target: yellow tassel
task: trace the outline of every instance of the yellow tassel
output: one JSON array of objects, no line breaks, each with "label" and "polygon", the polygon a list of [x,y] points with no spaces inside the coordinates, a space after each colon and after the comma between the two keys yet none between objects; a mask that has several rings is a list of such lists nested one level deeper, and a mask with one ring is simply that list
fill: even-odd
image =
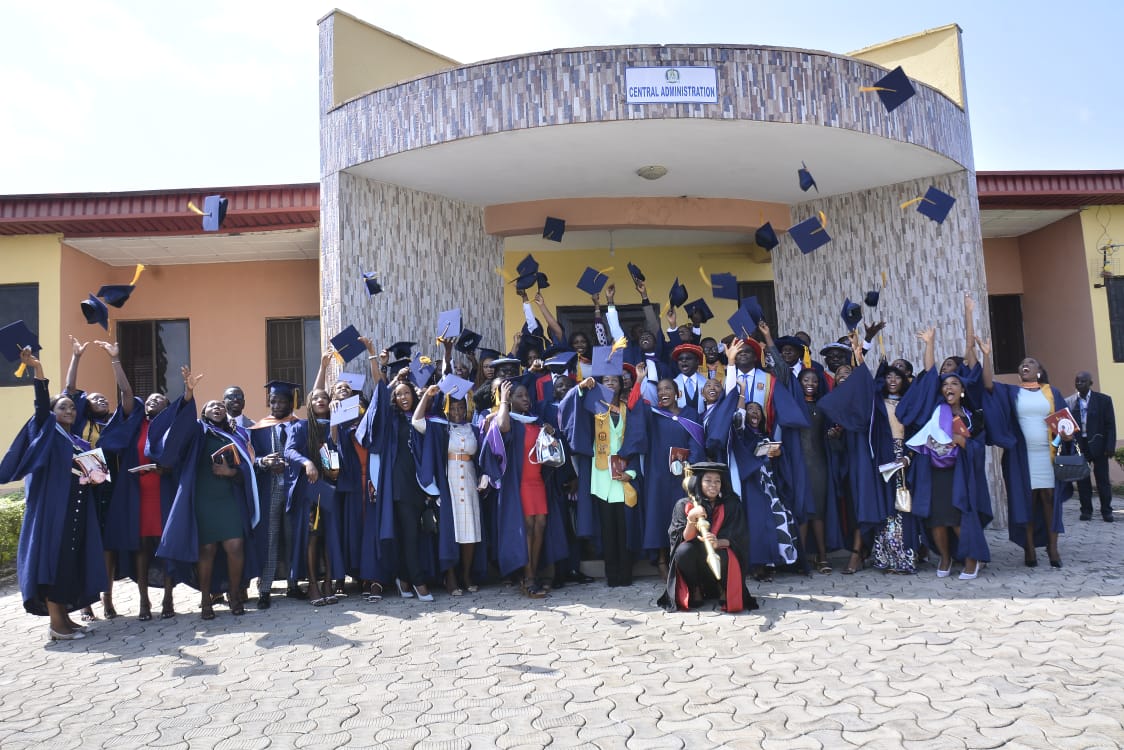
[{"label": "yellow tassel", "polygon": [[137,264],[135,269],[135,273],[130,285],[135,286],[145,268],[145,264]]},{"label": "yellow tassel", "polygon": [[887,274],[884,270],[881,273],[882,287],[884,290],[887,285]]},{"label": "yellow tassel", "polygon": [[861,92],[873,92],[884,91],[891,92],[896,91],[896,89],[874,86],[865,86],[858,89]]},{"label": "yellow tassel", "polygon": [[600,275],[608,275],[608,273],[614,270],[614,267],[608,267],[598,271],[599,276]]},{"label": "yellow tassel", "polygon": [[904,202],[900,204],[900,208],[904,209],[908,207],[920,203],[926,199],[923,197],[918,197]]},{"label": "yellow tassel", "polygon": [[828,222],[827,221],[825,213],[823,211],[819,211],[818,214],[822,228],[826,228]]},{"label": "yellow tassel", "polygon": [[708,288],[713,288],[710,280],[707,276],[702,265],[698,269],[701,278]]},{"label": "yellow tassel", "polygon": [[811,356],[810,351],[808,347],[804,347],[803,364],[803,368],[811,368]]},{"label": "yellow tassel", "polygon": [[611,346],[609,357],[610,358],[618,352],[624,349],[628,346],[628,341],[627,337],[619,337]]},{"label": "yellow tassel", "polygon": [[429,357],[422,354],[419,358],[419,363],[423,366],[427,366],[431,364],[433,360]]},{"label": "yellow tassel", "polygon": [[510,283],[514,281],[515,277],[513,276],[502,267],[495,267],[494,271],[503,278],[505,279],[505,282]]},{"label": "yellow tassel", "polygon": [[333,350],[333,354],[336,358],[338,362],[341,367],[345,365],[344,361],[341,354],[337,351]]},{"label": "yellow tassel", "polygon": [[23,377],[26,372],[26,364],[21,362],[21,363],[17,369],[14,373],[15,377],[19,378]]},{"label": "yellow tassel", "polygon": [[197,207],[193,202],[189,201],[187,205],[188,209],[198,215],[203,216],[207,214]]}]

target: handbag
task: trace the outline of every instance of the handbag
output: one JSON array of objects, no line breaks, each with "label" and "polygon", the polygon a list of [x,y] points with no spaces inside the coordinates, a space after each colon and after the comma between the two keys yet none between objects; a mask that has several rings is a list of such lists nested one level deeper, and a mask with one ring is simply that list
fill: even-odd
[{"label": "handbag", "polygon": [[534,445],[528,454],[529,461],[533,464],[539,464],[554,467],[562,466],[566,460],[564,448],[557,436],[548,433],[544,428],[539,433]]},{"label": "handbag", "polygon": [[1063,483],[1069,483],[1087,480],[1090,475],[1089,465],[1076,442],[1074,442],[1075,453],[1062,455],[1060,452],[1056,455],[1053,467],[1056,481]]},{"label": "handbag", "polygon": [[901,513],[912,513],[912,497],[911,492],[905,482],[904,471],[904,467],[901,471],[902,476],[895,490],[895,502],[894,504],[895,510]]},{"label": "handbag", "polygon": [[437,498],[433,496],[427,496],[425,502],[420,518],[420,522],[421,530],[425,533],[435,535],[438,533],[438,509]]}]

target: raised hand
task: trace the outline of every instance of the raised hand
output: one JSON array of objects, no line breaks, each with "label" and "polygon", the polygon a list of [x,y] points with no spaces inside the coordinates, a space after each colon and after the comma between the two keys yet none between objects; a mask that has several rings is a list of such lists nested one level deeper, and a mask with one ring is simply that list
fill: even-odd
[{"label": "raised hand", "polygon": [[642,297],[646,297],[646,281],[634,280],[635,287],[637,291]]},{"label": "raised hand", "polygon": [[607,302],[608,305],[615,305],[614,301],[616,288],[615,287],[615,283],[609,283],[605,290]]},{"label": "raised hand", "polygon": [[376,354],[376,350],[370,338],[361,336],[358,339],[365,347],[369,355],[373,355]]},{"label": "raised hand", "polygon": [[935,339],[935,327],[930,327],[918,332],[917,337],[927,345],[932,344]]},{"label": "raised hand", "polygon": [[758,329],[762,334],[765,338],[767,342],[772,342],[771,333],[771,329],[767,322],[763,318],[758,324]]},{"label": "raised hand", "polygon": [[545,305],[545,301],[540,291],[537,291],[534,298],[534,302],[541,307],[541,306]]},{"label": "raised hand", "polygon": [[595,308],[600,308],[600,293],[591,295],[591,299],[592,303]]},{"label": "raised hand", "polygon": [[975,336],[975,342],[981,353],[985,357],[990,357],[992,350],[991,338],[985,340]]},{"label": "raised hand", "polygon": [[430,399],[434,398],[441,392],[439,386],[435,385],[431,385],[426,389],[425,393],[425,397]]},{"label": "raised hand", "polygon": [[111,343],[98,340],[93,342],[95,344],[106,351],[110,356],[112,358],[117,358],[119,355],[119,345],[115,342]]},{"label": "raised hand", "polygon": [[72,346],[72,355],[77,358],[82,356],[89,342],[80,342],[72,335],[69,336]]},{"label": "raised hand", "polygon": [[512,390],[512,383],[508,381],[502,381],[500,388],[500,401],[501,405],[510,405],[510,397]]},{"label": "raised hand", "polygon": [[35,377],[42,380],[42,368],[40,360],[37,358],[30,347],[24,347],[20,352],[20,358],[21,364],[31,369],[36,373]]},{"label": "raised hand", "polygon": [[203,373],[197,373],[193,374],[188,364],[181,367],[181,374],[183,378],[185,386],[185,400],[189,400],[197,385],[204,377]]},{"label": "raised hand", "polygon": [[593,388],[596,383],[595,379],[592,377],[587,377],[580,382],[578,387],[584,391],[588,391]]}]

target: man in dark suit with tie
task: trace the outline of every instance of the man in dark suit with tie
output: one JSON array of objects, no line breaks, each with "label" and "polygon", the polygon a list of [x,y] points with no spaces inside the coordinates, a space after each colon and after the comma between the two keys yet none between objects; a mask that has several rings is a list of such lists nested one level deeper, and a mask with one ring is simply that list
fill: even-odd
[{"label": "man in dark suit with tie", "polygon": [[[1096,482],[1102,518],[1108,523],[1114,520],[1111,507],[1112,489],[1109,477],[1109,459],[1114,456],[1116,447],[1116,429],[1113,403],[1111,397],[1091,389],[1093,382],[1090,372],[1082,371],[1075,376],[1076,393],[1067,398],[1067,404],[1081,428],[1078,438],[1080,448],[1092,466],[1092,474]],[[1092,519],[1092,484],[1089,477],[1077,483],[1080,503],[1080,519],[1086,521]]]}]

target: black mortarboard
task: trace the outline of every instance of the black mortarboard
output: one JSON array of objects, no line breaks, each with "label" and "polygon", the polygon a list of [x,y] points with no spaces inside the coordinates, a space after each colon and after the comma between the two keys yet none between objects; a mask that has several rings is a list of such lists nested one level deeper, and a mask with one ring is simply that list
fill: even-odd
[{"label": "black mortarboard", "polygon": [[820,216],[813,216],[789,228],[789,233],[803,254],[808,254],[831,241],[831,237],[826,230]]},{"label": "black mortarboard", "polygon": [[104,303],[92,294],[89,294],[88,299],[80,303],[82,312],[88,324],[100,324],[104,329],[108,330],[108,309]]},{"label": "black mortarboard", "polygon": [[226,217],[228,206],[228,199],[217,195],[205,197],[204,201],[203,216],[203,230],[211,232],[218,231],[224,223]]},{"label": "black mortarboard", "polygon": [[503,353],[495,349],[483,347],[477,347],[477,360],[482,362],[484,360],[489,358],[493,360],[497,359],[503,356]]},{"label": "black mortarboard", "polygon": [[539,264],[530,253],[525,258],[520,261],[516,268],[517,276],[524,276],[537,273],[539,269]]},{"label": "black mortarboard", "polygon": [[814,187],[815,187],[818,193],[818,187],[811,173],[807,168],[806,163],[802,162],[802,167],[798,169],[798,177],[800,189],[805,192]]},{"label": "black mortarboard", "polygon": [[738,282],[736,276],[730,273],[718,273],[710,275],[710,281],[714,299],[727,299],[736,301],[739,299],[738,290]]},{"label": "black mortarboard", "polygon": [[470,391],[473,387],[474,383],[451,373],[446,375],[438,382],[438,386],[442,392],[448,395],[450,399],[455,400],[465,399]]},{"label": "black mortarboard", "polygon": [[644,275],[639,267],[629,261],[627,264],[627,268],[630,275],[634,280],[642,282],[646,280]]},{"label": "black mortarboard", "polygon": [[359,341],[360,335],[356,328],[352,325],[349,325],[338,334],[330,339],[330,341],[336,352],[344,363],[348,362],[363,353],[366,349],[363,343]]},{"label": "black mortarboard", "polygon": [[741,301],[741,308],[745,310],[753,322],[753,326],[751,332],[756,329],[758,323],[765,319],[764,312],[756,296],[751,296]]},{"label": "black mortarboard", "polygon": [[624,358],[622,349],[614,352],[612,346],[599,346],[592,349],[591,364],[591,375],[595,377],[612,376],[618,376],[622,373]]},{"label": "black mortarboard", "polygon": [[133,285],[104,285],[99,290],[96,296],[104,300],[106,304],[120,309],[130,297],[135,288]]},{"label": "black mortarboard", "polygon": [[19,361],[22,349],[29,346],[36,355],[41,349],[37,336],[27,326],[23,320],[18,320],[0,328],[0,354],[7,360],[11,362]]},{"label": "black mortarboard", "polygon": [[591,267],[587,267],[583,272],[576,285],[578,289],[590,295],[596,295],[601,293],[608,281],[609,277],[603,272]]},{"label": "black mortarboard", "polygon": [[462,329],[455,345],[456,350],[466,354],[470,353],[478,347],[482,338],[480,334],[469,329]]},{"label": "black mortarboard", "polygon": [[713,313],[704,299],[701,298],[685,305],[684,309],[688,316],[693,320],[696,312],[700,315],[699,325],[706,323],[714,317]]},{"label": "black mortarboard", "polygon": [[400,341],[392,344],[388,347],[388,351],[395,360],[411,358],[412,348],[416,345],[415,342]]},{"label": "black mortarboard", "polygon": [[685,286],[680,283],[677,276],[669,292],[669,302],[672,308],[681,306],[688,300],[688,292]]},{"label": "black mortarboard", "polygon": [[930,187],[918,204],[917,211],[940,224],[944,222],[956,201],[954,197],[934,187]]},{"label": "black mortarboard", "polygon": [[265,384],[267,395],[278,394],[285,396],[291,399],[293,407],[299,406],[299,392],[300,388],[297,384],[281,380],[272,380]]},{"label": "black mortarboard", "polygon": [[898,66],[880,79],[872,86],[861,87],[859,91],[875,91],[887,111],[891,112],[906,101],[915,95],[916,91],[902,67]]},{"label": "black mortarboard", "polygon": [[543,238],[556,242],[562,242],[563,235],[565,230],[565,220],[552,217],[547,217],[545,223],[543,233]]},{"label": "black mortarboard", "polygon": [[742,306],[728,319],[728,323],[735,336],[742,338],[748,338],[752,336],[757,329],[757,325],[752,316],[751,312],[747,310],[744,301]]},{"label": "black mortarboard", "polygon": [[772,227],[770,223],[766,223],[758,228],[755,234],[755,243],[769,252],[779,244],[779,240],[775,231]]},{"label": "black mortarboard", "polygon": [[[567,372],[577,355],[575,351],[555,351],[544,363],[544,367],[551,372],[557,374],[563,374]],[[548,355],[544,352],[544,357]]]},{"label": "black mortarboard", "polygon": [[381,293],[383,289],[376,277],[376,272],[365,272],[362,274],[369,296],[373,296]]},{"label": "black mortarboard", "polygon": [[439,313],[437,323],[436,332],[437,338],[455,338],[461,333],[462,327],[462,313],[460,308],[450,309]]},{"label": "black mortarboard", "polygon": [[784,346],[789,345],[799,349],[802,353],[806,348],[806,346],[802,339],[795,336],[789,335],[775,339],[774,344],[778,351],[782,349]]},{"label": "black mortarboard", "polygon": [[846,353],[849,356],[852,352],[851,347],[845,344],[835,342],[824,347],[819,351],[820,356],[825,357],[832,351],[838,351]]},{"label": "black mortarboard", "polygon": [[515,282],[517,291],[523,291],[533,286],[537,286],[540,289],[549,288],[549,283],[546,274],[536,271],[518,277]]},{"label": "black mortarboard", "polygon": [[862,318],[862,310],[860,305],[851,301],[848,296],[843,304],[840,315],[848,330],[853,332]]},{"label": "black mortarboard", "polygon": [[407,358],[402,358],[388,362],[387,369],[387,377],[392,380],[394,379],[398,372],[404,368],[408,368],[411,364],[411,359]]},{"label": "black mortarboard", "polygon": [[870,307],[877,307],[880,296],[880,292],[876,290],[871,290],[866,293],[864,299],[865,304]]},{"label": "black mortarboard", "polygon": [[519,344],[516,353],[516,357],[521,361],[525,361],[532,348],[537,350],[540,356],[548,349],[548,343],[542,336],[524,331],[520,338]]}]

